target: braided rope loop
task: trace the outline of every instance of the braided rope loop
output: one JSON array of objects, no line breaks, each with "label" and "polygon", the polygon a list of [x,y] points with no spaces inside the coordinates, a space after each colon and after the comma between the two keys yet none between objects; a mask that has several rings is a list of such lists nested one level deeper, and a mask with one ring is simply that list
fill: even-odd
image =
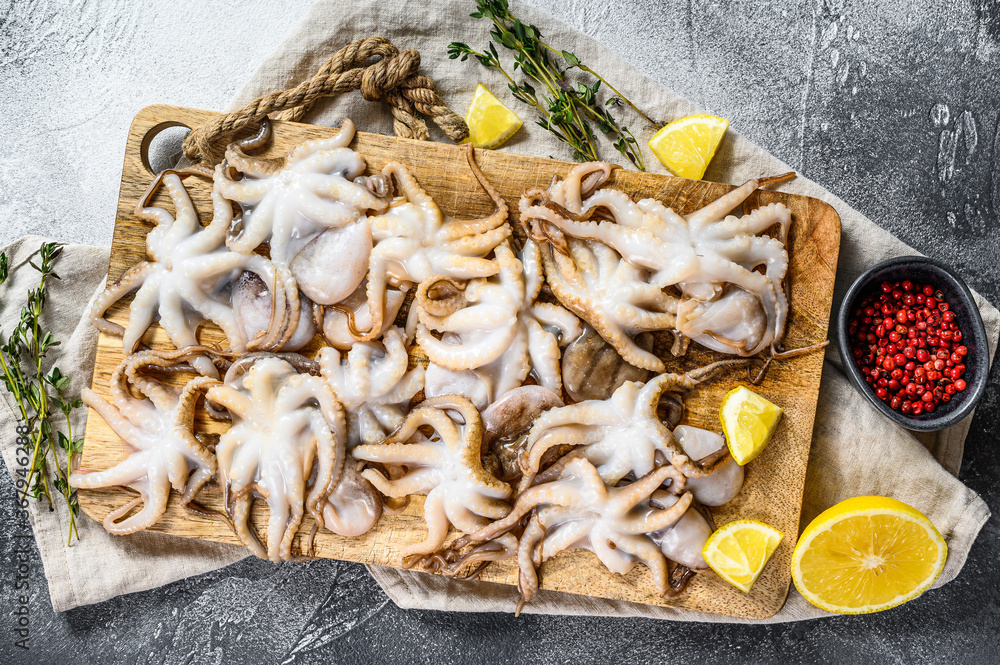
[{"label": "braided rope loop", "polygon": [[[457,144],[469,136],[468,128],[463,120],[449,109],[439,95],[432,79],[419,73],[420,55],[414,48],[401,51],[385,37],[378,36],[357,40],[334,53],[311,78],[289,89],[273,92],[254,100],[238,111],[223,115],[193,130],[183,142],[184,155],[193,162],[211,166],[223,160],[225,148],[243,130],[257,125],[272,113],[277,121],[300,121],[317,100],[360,89],[362,98],[370,102],[382,100],[387,104],[393,117],[393,131],[398,137],[429,140],[429,131],[421,115],[428,117]],[[375,63],[365,65],[371,58],[379,58]]]}]

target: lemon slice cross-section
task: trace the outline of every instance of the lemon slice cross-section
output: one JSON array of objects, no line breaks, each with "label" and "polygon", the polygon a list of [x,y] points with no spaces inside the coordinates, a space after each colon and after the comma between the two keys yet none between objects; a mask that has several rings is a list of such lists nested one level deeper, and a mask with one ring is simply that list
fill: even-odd
[{"label": "lemon slice cross-section", "polygon": [[692,115],[674,121],[661,128],[648,143],[649,147],[664,166],[677,176],[694,179],[701,179],[725,135],[729,124],[729,120],[711,115]]},{"label": "lemon slice cross-section", "polygon": [[522,126],[522,120],[498,99],[484,85],[478,84],[473,99],[466,116],[465,120],[470,132],[469,141],[477,148],[493,149],[499,147],[513,136]]},{"label": "lemon slice cross-section", "polygon": [[739,520],[728,524],[715,531],[709,538],[703,548],[703,557],[710,567],[725,580],[745,592],[749,592],[754,583],[783,538],[782,532],[762,522],[754,520]]},{"label": "lemon slice cross-section", "polygon": [[800,538],[792,556],[792,576],[796,587],[809,602],[824,610],[845,614],[865,614],[892,608],[919,596],[939,577],[947,557],[947,545],[939,532],[923,513],[900,501],[886,497],[855,497],[841,502],[822,513],[807,526]]}]

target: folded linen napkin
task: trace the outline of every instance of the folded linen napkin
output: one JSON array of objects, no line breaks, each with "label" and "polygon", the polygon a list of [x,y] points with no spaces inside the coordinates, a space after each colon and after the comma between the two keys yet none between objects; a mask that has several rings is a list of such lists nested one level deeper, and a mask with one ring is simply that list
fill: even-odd
[{"label": "folded linen napkin", "polygon": [[[802,525],[842,498],[868,494],[891,495],[927,513],[949,543],[949,560],[937,586],[954,578],[963,566],[971,544],[990,514],[984,502],[956,478],[971,417],[947,430],[918,437],[884,420],[850,386],[831,347],[824,370],[805,492]],[[470,62],[449,61],[444,54],[448,43],[457,39],[478,47],[487,41],[487,22],[469,20],[469,3],[432,0],[416,3],[379,3],[363,0],[349,4],[319,0],[278,51],[262,65],[231,105],[235,109],[265,93],[289,87],[311,75],[330,54],[347,43],[366,36],[384,35],[401,48],[416,47],[423,54],[422,71],[434,79],[445,101],[461,112],[480,81],[510,103],[501,75]],[[45,566],[54,608],[58,611],[163,584],[233,562],[245,554],[233,547],[146,534],[114,539],[85,518],[80,543],[66,549],[61,537],[66,528],[32,507],[32,521]],[[700,112],[693,104],[645,76],[603,46],[530,6],[512,1],[513,11],[525,21],[541,25],[553,44],[572,44],[575,53],[599,71],[609,74],[627,97],[664,119]],[[403,607],[457,611],[511,611],[518,597],[515,587],[451,580],[426,574],[371,566],[369,570],[393,601]],[[95,336],[84,317],[92,291],[103,282],[108,250],[70,245],[61,260],[62,270],[74,269],[79,286],[65,296],[58,308],[66,342],[56,363],[72,368],[77,381],[91,374]],[[868,267],[887,258],[915,252],[820,186],[801,177],[782,185],[782,190],[819,198],[833,205],[841,217],[843,230],[834,308],[849,284]],[[542,613],[640,616],[691,621],[739,621],[684,609],[664,608],[544,591],[524,611]],[[790,170],[787,165],[731,130],[705,176],[712,181],[735,182]],[[318,104],[303,121],[333,126],[347,115],[364,131],[391,132],[391,116],[382,105],[365,103],[355,94]],[[543,156],[565,156],[565,147],[532,123],[528,122],[503,150]],[[828,614],[809,605],[793,588],[783,609],[768,621],[778,622],[820,617]],[[991,342],[991,356],[1000,333],[1000,312],[976,295]],[[12,470],[12,414],[1,414],[3,456]],[[75,557],[78,563],[115,560],[116,566],[75,565],[59,567],[65,557]],[[31,239],[17,249],[22,254],[32,250],[39,240]],[[102,574],[75,577],[73,571],[102,570]],[[900,472],[893,477],[881,472],[890,464]],[[661,165],[650,157],[650,170],[663,172]],[[651,129],[645,127],[637,136],[644,143]],[[7,320],[9,303],[4,302],[0,321]],[[447,140],[434,127],[432,139]],[[610,148],[603,155],[618,156]]]}]

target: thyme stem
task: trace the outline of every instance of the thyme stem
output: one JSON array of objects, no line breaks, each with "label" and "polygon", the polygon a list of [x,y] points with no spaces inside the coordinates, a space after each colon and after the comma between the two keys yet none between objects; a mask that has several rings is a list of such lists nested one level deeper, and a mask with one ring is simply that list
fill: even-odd
[{"label": "thyme stem", "polygon": [[[615,95],[652,125],[658,127],[660,124],[635,105],[635,104],[598,73],[582,63],[580,63],[574,66],[590,74],[600,81],[603,85],[611,90]],[[560,55],[562,53],[540,39],[539,43],[554,54]]]},{"label": "thyme stem", "polygon": [[[0,345],[0,378],[18,405],[18,420],[23,423],[31,451],[28,469],[18,480],[20,494],[25,499],[29,494],[39,500],[45,499],[53,511],[53,488],[61,494],[70,512],[68,544],[72,543],[73,536],[79,537],[76,518],[80,508],[75,493],[69,484],[69,466],[63,467],[57,451],[61,447],[70,459],[82,449],[82,440],[72,438],[71,413],[82,405],[82,400],[63,397],[70,381],[56,366],[46,375],[43,366],[46,353],[60,342],[49,332],[44,330],[42,316],[51,277],[60,279],[52,267],[62,250],[59,243],[45,243],[27,261],[40,275],[37,288],[28,291],[27,298],[19,319],[9,334],[6,343]],[[53,419],[53,404],[58,406],[66,421],[66,435],[59,430]],[[0,286],[7,281],[9,271],[8,257],[0,253]],[[36,255],[40,258],[39,265],[33,262]],[[49,471],[54,477],[50,484]]]}]

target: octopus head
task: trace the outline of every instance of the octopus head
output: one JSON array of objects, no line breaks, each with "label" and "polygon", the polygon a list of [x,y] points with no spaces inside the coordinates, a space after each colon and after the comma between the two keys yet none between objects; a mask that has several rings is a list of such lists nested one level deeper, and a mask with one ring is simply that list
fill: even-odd
[{"label": "octopus head", "polygon": [[768,332],[768,318],[760,299],[743,289],[730,284],[721,293],[719,297],[706,301],[692,298],[683,300],[678,310],[678,330],[698,344],[719,352],[740,355],[750,355],[763,341]]}]

